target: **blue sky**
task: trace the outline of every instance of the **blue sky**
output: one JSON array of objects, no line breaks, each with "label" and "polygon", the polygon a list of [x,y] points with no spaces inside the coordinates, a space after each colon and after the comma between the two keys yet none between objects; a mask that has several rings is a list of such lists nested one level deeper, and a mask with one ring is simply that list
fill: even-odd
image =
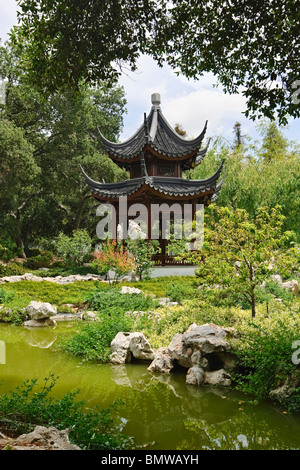
[{"label": "blue sky", "polygon": [[[148,113],[151,108],[151,94],[156,92],[161,94],[161,109],[169,122],[173,127],[177,122],[181,125],[191,138],[197,136],[202,130],[206,120],[208,121],[207,137],[222,136],[225,140],[233,141],[233,125],[238,121],[242,126],[242,133],[251,136],[254,140],[259,138],[256,128],[256,124],[245,118],[243,112],[246,108],[244,97],[240,94],[232,95],[224,94],[221,89],[213,86],[217,81],[213,75],[207,73],[197,81],[189,80],[182,76],[178,76],[167,66],[159,68],[150,57],[142,56],[139,61],[138,72],[127,72],[121,76],[120,83],[124,88],[127,101],[127,113],[124,117],[124,128],[119,140],[124,140],[130,137],[142,123],[144,112]],[[0,39],[7,40],[7,34],[12,26],[17,23],[17,4],[15,0],[0,0]],[[284,134],[290,139],[300,143],[300,119],[291,120]]]}]

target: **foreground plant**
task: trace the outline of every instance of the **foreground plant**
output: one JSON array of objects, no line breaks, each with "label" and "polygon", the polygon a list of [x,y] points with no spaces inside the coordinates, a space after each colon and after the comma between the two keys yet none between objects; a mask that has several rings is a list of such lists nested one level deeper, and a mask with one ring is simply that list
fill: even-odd
[{"label": "foreground plant", "polygon": [[32,431],[36,425],[53,426],[60,430],[70,428],[70,440],[84,450],[126,449],[132,442],[117,430],[113,417],[114,409],[123,403],[115,402],[107,409],[102,410],[96,409],[87,411],[84,402],[76,400],[79,390],[65,395],[60,399],[52,398],[51,393],[57,382],[58,378],[52,374],[44,380],[44,387],[39,387],[37,379],[27,380],[19,387],[13,391],[0,397],[0,424],[7,434],[14,436]]}]

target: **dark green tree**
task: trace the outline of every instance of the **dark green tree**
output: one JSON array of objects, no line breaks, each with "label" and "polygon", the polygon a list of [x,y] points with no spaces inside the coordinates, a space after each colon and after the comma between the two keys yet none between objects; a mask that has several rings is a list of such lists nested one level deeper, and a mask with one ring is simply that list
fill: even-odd
[{"label": "dark green tree", "polygon": [[300,12],[296,0],[267,0],[261,3],[253,0],[222,2],[215,0],[173,0],[112,0],[101,2],[93,0],[18,0],[20,11],[19,15],[20,23],[12,32],[11,38],[20,51],[21,67],[33,82],[44,90],[52,91],[79,84],[83,78],[87,82],[110,78],[115,79],[125,66],[135,69],[139,55],[143,53],[149,54],[161,65],[166,62],[177,71],[190,78],[198,78],[205,72],[212,72],[226,92],[235,93],[242,87],[247,101],[246,115],[253,119],[262,115],[273,118],[277,113],[281,122],[285,124],[287,115],[300,117],[299,98],[299,34],[298,29]]},{"label": "dark green tree", "polygon": [[[54,237],[61,231],[68,233],[83,226],[92,233],[96,228],[95,211],[95,202],[92,198],[80,170],[81,164],[91,176],[101,181],[103,177],[109,182],[124,178],[126,174],[105,155],[98,128],[111,140],[117,139],[122,128],[125,101],[123,89],[117,85],[109,86],[103,81],[92,87],[86,84],[80,85],[78,90],[70,89],[63,92],[49,94],[47,98],[38,90],[21,79],[19,71],[16,50],[8,47],[1,47],[0,52],[1,58],[0,77],[6,81],[5,104],[1,104],[1,111],[3,132],[1,136],[1,167],[6,179],[1,192],[1,219],[3,223],[2,234],[18,237],[18,246],[22,245],[28,255],[30,244],[39,237]],[[22,158],[14,162],[12,156],[20,149]],[[24,160],[28,163],[23,165],[22,171],[18,169]],[[18,230],[14,229],[18,221]]]}]

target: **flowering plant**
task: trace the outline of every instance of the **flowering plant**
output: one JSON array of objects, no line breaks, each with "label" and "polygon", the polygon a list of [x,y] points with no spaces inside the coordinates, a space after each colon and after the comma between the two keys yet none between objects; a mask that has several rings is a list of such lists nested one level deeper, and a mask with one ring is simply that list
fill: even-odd
[{"label": "flowering plant", "polygon": [[115,272],[113,278],[109,277],[110,284],[115,284],[121,276],[135,269],[135,264],[134,259],[130,253],[124,248],[123,244],[115,240],[111,240],[108,238],[105,243],[102,244],[101,249],[94,252],[93,255],[93,260],[90,265],[97,270],[100,275],[108,274],[109,271]]}]

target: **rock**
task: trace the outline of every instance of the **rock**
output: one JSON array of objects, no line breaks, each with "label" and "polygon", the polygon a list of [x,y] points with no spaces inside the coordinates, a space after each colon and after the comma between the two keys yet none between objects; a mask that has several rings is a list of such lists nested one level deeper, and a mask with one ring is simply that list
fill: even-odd
[{"label": "rock", "polygon": [[167,298],[159,298],[159,305],[163,305],[163,306],[168,304],[170,301],[170,299],[166,297]]},{"label": "rock", "polygon": [[29,305],[25,308],[25,312],[31,320],[45,320],[56,315],[57,313],[57,308],[49,303],[45,302],[44,304],[43,302],[31,301]]},{"label": "rock", "polygon": [[188,329],[185,333],[179,333],[175,334],[167,348],[160,348],[155,354],[155,358],[147,370],[151,372],[161,372],[170,373],[176,363],[188,369],[186,377],[186,383],[192,385],[206,384],[227,386],[231,384],[231,377],[227,370],[233,370],[236,366],[236,362],[229,339],[236,336],[234,328],[227,328],[221,327],[212,323],[198,326],[194,323]]},{"label": "rock", "polygon": [[24,322],[24,326],[29,327],[37,327],[54,326],[57,324],[53,318],[57,315],[57,309],[49,303],[38,302],[36,301],[31,301],[29,305],[25,309],[26,316],[30,319]]},{"label": "rock", "polygon": [[176,333],[168,347],[168,352],[172,358],[176,360],[182,367],[190,368],[193,364],[192,365],[191,357],[193,353],[192,349],[186,346],[185,342],[183,340],[184,335],[179,333]]},{"label": "rock", "polygon": [[51,282],[59,284],[66,284],[75,282],[80,281],[103,281],[102,276],[94,274],[80,275],[61,276],[51,277],[43,277],[37,276],[31,273],[26,273],[22,275],[7,276],[0,278],[0,284],[8,282],[18,282],[23,280],[40,282],[44,281]]},{"label": "rock", "polygon": [[145,232],[143,232],[143,231],[139,224],[138,224],[133,220],[129,220],[127,236],[132,240],[144,240],[146,237],[147,236]]},{"label": "rock", "polygon": [[197,351],[197,349],[192,355],[191,357],[191,361],[193,365],[196,365],[201,367],[202,369],[207,370],[209,367],[209,363],[207,358],[202,356],[200,351]]},{"label": "rock", "polygon": [[145,337],[142,333],[138,332],[119,332],[115,337],[111,343],[111,348],[112,352],[110,356],[110,361],[114,364],[121,364],[126,363],[131,361],[132,356],[137,359],[144,360],[148,360],[152,361],[154,358],[154,353]]},{"label": "rock", "polygon": [[227,337],[232,334],[232,329],[228,328],[223,328],[213,324],[204,324],[204,325],[195,327],[191,331],[187,331],[183,336],[183,341],[187,348],[197,349],[203,354],[207,354],[215,352],[226,351],[231,349],[231,344],[227,341]]},{"label": "rock", "polygon": [[126,286],[122,286],[121,289],[121,294],[144,294],[143,291],[137,288]]},{"label": "rock", "polygon": [[206,384],[220,386],[230,386],[231,384],[231,377],[229,373],[223,369],[207,372],[204,373],[204,383]]},{"label": "rock", "polygon": [[20,450],[24,448],[32,448],[32,446],[37,450],[81,450],[78,446],[70,443],[68,435],[69,435],[69,430],[63,430],[61,431],[56,428],[52,426],[48,428],[43,426],[37,426],[31,433],[20,435],[18,438],[14,440],[13,448],[16,450]]},{"label": "rock", "polygon": [[151,372],[157,372],[166,373],[168,374],[172,370],[174,365],[174,361],[170,354],[169,353],[168,348],[163,348],[163,347],[158,349],[155,353],[154,359],[153,360],[147,370]]},{"label": "rock", "polygon": [[189,385],[199,385],[203,383],[204,381],[204,371],[200,366],[196,365],[195,365],[188,370],[186,377],[186,383]]},{"label": "rock", "polygon": [[85,314],[90,320],[95,321],[97,320],[97,314],[95,312],[91,311],[87,311],[86,313],[85,311]]},{"label": "rock", "polygon": [[296,369],[286,380],[284,384],[276,389],[271,391],[269,394],[270,398],[276,400],[281,401],[287,398],[290,398],[300,386],[300,369]]},{"label": "rock", "polygon": [[292,281],[287,281],[283,283],[282,282],[282,287],[288,290],[289,291],[293,292],[294,295],[298,295],[299,291],[299,285],[297,280],[290,280]]}]

